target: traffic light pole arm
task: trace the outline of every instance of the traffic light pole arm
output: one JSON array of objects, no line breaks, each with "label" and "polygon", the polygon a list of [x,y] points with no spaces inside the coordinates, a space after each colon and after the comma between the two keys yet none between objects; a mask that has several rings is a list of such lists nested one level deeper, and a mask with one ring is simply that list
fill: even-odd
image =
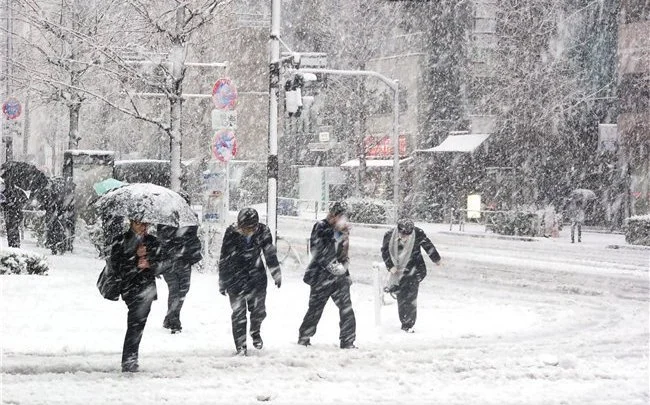
[{"label": "traffic light pole arm", "polygon": [[399,186],[400,170],[399,147],[399,82],[374,71],[358,70],[341,70],[331,69],[309,68],[297,69],[298,73],[328,74],[344,76],[359,76],[374,77],[382,81],[393,90],[393,125],[392,132],[393,156],[393,191],[394,219],[396,223],[399,218],[400,210],[400,191]]},{"label": "traffic light pole arm", "polygon": [[342,70],[332,69],[310,68],[302,68],[297,70],[298,73],[313,73],[330,74],[342,76],[365,76],[378,78],[380,80],[390,87],[394,91],[398,91],[398,82],[383,75],[379,73],[374,71],[360,70]]}]

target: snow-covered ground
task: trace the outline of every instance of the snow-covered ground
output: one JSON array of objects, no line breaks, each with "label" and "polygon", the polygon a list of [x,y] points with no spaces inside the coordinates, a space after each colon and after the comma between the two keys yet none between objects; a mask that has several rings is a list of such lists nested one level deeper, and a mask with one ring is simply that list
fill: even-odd
[{"label": "snow-covered ground", "polygon": [[[102,265],[90,246],[79,246],[74,255],[48,257],[52,269],[49,276],[0,276],[1,288],[2,404],[198,404],[271,402],[281,404],[341,403],[386,404],[649,404],[649,284],[650,250],[608,249],[609,245],[626,245],[621,235],[585,233],[583,244],[569,244],[566,229],[561,239],[542,239],[529,242],[440,233],[449,226],[423,225],[443,256],[443,266],[429,266],[429,275],[421,286],[416,334],[401,333],[395,304],[383,306],[381,326],[375,327],[371,263],[379,259],[379,244],[385,229],[355,226],[351,243],[354,307],[357,319],[357,351],[338,350],[338,314],[333,303],[329,302],[311,348],[296,345],[298,327],[307,308],[308,287],[301,282],[302,269],[287,258],[281,290],[269,285],[266,319],[262,331],[266,346],[261,352],[251,349],[249,357],[234,357],[228,300],[218,294],[216,272],[194,273],[190,293],[182,314],[184,333],[173,336],[161,327],[166,307],[167,288],[163,280],[158,280],[158,300],[154,304],[141,346],[141,372],[130,376],[120,373],[120,354],[126,323],[126,305],[102,299],[94,285]],[[302,253],[312,222],[294,219],[280,219],[279,233]],[[25,248],[45,253],[28,241]]]}]

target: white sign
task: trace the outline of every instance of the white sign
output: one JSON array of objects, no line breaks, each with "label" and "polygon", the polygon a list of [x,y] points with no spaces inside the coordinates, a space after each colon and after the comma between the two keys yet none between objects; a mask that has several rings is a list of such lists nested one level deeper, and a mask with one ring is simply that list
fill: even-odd
[{"label": "white sign", "polygon": [[233,130],[237,128],[237,114],[235,110],[221,110],[213,109],[211,114],[212,122],[212,129],[216,130],[219,129],[233,129]]},{"label": "white sign", "polygon": [[331,141],[330,140],[330,133],[328,132],[320,132],[319,135],[319,142],[323,143]]}]

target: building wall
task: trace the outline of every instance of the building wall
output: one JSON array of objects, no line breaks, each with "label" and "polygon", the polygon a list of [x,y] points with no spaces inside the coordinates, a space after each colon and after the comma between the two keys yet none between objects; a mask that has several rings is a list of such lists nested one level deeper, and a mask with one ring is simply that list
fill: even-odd
[{"label": "building wall", "polygon": [[618,66],[619,76],[618,91],[620,106],[620,113],[618,117],[618,125],[619,137],[625,149],[625,161],[629,165],[631,198],[630,215],[650,213],[650,7],[645,0],[623,0],[621,6],[618,46]]},{"label": "building wall", "polygon": [[[385,76],[399,81],[400,91],[400,96],[405,96],[406,100],[400,100],[400,109],[398,130],[400,135],[404,134],[407,138],[407,154],[418,148],[421,135],[419,129],[419,111],[420,103],[424,102],[421,97],[422,66],[424,54],[420,53],[410,53],[406,54],[371,59],[367,65],[369,70],[377,71]],[[387,113],[372,115],[368,121],[368,128],[369,134],[376,136],[391,135],[393,126],[393,115],[392,102],[393,92],[383,83],[378,80],[373,80],[373,88],[384,91],[391,108]]]}]

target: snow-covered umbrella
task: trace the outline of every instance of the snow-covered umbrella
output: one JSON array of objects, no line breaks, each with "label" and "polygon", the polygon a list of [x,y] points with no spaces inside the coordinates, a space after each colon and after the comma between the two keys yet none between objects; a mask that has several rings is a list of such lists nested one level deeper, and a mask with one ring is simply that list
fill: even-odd
[{"label": "snow-covered umbrella", "polygon": [[109,191],[96,202],[102,211],[113,216],[120,216],[138,220],[146,223],[166,225],[177,227],[193,226],[198,225],[198,218],[183,197],[177,193],[167,188],[148,183],[134,183]]},{"label": "snow-covered umbrella", "polygon": [[596,194],[592,190],[586,189],[576,189],[572,191],[571,196],[573,198],[580,199],[584,201],[592,200],[596,198]]}]

